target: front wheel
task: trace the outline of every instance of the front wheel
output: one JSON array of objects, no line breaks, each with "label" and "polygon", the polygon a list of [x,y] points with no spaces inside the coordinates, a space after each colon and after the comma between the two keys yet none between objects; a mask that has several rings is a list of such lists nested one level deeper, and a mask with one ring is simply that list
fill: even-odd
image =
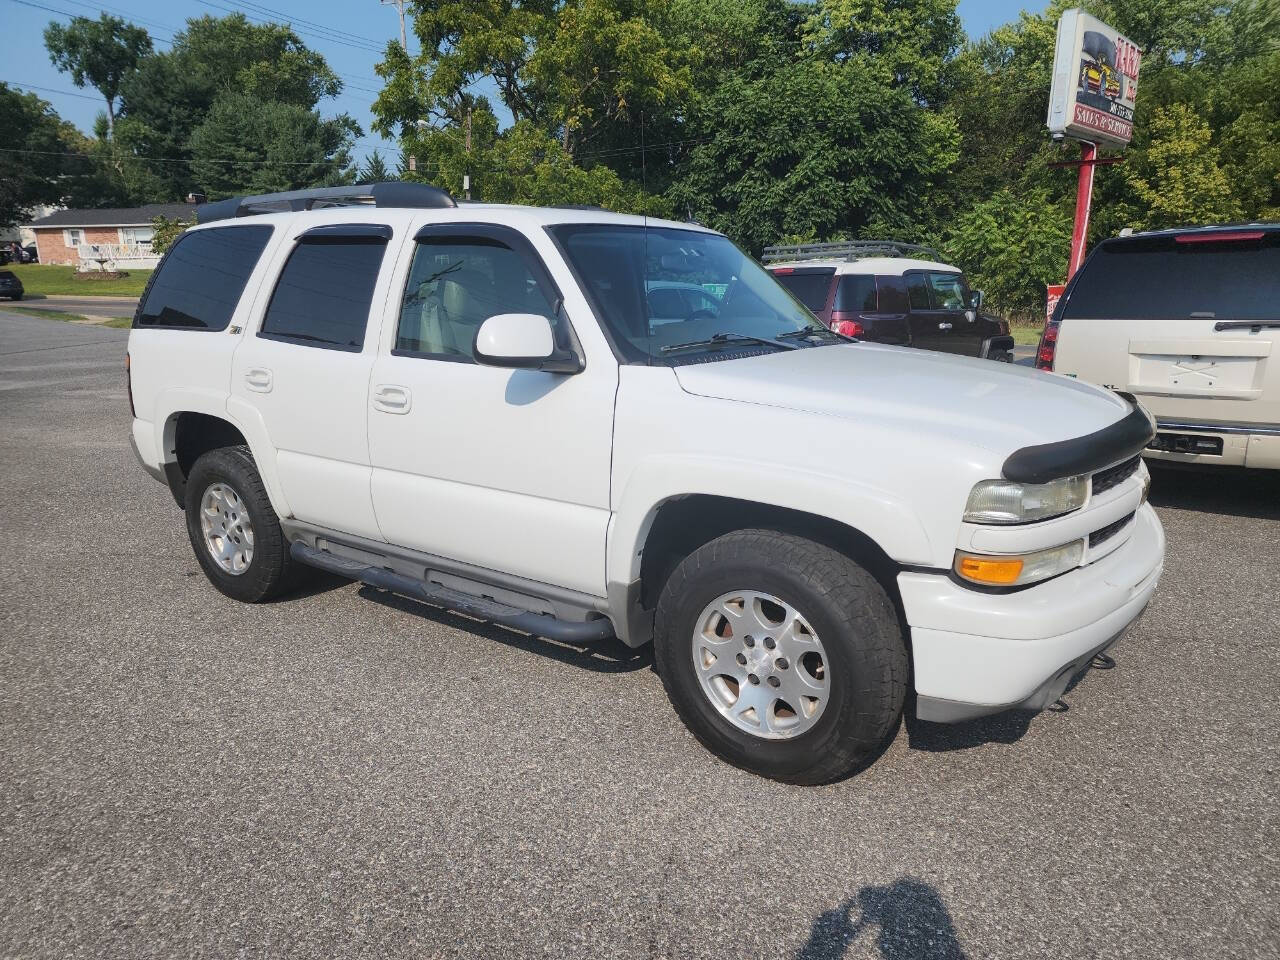
[{"label": "front wheel", "polygon": [[908,672],[906,651],[895,611],[883,588],[865,569],[833,549],[798,536],[769,530],[746,530],[729,533],[695,550],[673,572],[659,598],[655,627],[655,662],[673,706],[694,735],[720,758],[765,777],[797,784],[821,784],[847,775],[875,753],[895,727],[902,710]]},{"label": "front wheel", "polygon": [[198,458],[187,480],[185,506],[187,530],[196,557],[212,585],[230,598],[252,603],[269,600],[291,589],[298,580],[299,566],[292,558],[276,513],[272,507],[249,449],[245,445],[215,449]]}]

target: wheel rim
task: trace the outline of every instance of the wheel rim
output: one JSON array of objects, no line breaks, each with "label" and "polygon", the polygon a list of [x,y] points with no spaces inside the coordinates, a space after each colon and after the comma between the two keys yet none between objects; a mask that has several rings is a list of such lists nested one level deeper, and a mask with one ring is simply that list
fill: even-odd
[{"label": "wheel rim", "polygon": [[221,570],[233,575],[241,575],[251,565],[254,549],[254,534],[250,517],[245,504],[235,489],[226,483],[218,482],[205,489],[200,506],[200,522],[204,541],[209,554]]},{"label": "wheel rim", "polygon": [[693,664],[703,693],[715,709],[738,729],[764,739],[788,739],[804,734],[819,721],[831,696],[826,652],[818,635],[796,608],[769,594],[756,591],[733,591],[716,598],[704,608],[697,621],[692,639]]}]

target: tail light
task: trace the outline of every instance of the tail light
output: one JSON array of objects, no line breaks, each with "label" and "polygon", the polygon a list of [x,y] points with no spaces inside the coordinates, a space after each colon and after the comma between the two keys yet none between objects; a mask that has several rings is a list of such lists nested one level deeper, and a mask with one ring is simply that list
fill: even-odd
[{"label": "tail light", "polygon": [[128,397],[131,416],[136,419],[136,413],[132,391],[131,376],[131,356],[127,351],[125,364],[126,374],[126,388]]},{"label": "tail light", "polygon": [[831,329],[840,334],[853,338],[861,338],[865,333],[865,328],[860,322],[851,320],[834,320],[831,324]]},{"label": "tail light", "polygon": [[1036,356],[1035,367],[1041,370],[1052,371],[1054,367],[1055,352],[1059,333],[1059,323],[1050,319],[1046,324],[1040,340]]}]

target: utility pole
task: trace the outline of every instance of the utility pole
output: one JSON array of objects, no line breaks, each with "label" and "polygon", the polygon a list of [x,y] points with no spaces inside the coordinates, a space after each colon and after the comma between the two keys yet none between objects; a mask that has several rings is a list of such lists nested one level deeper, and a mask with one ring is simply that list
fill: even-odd
[{"label": "utility pole", "polygon": [[472,108],[468,105],[465,120],[465,145],[466,161],[463,181],[464,197],[467,201],[471,199],[469,170],[471,150]]},{"label": "utility pole", "polygon": [[391,5],[396,7],[399,16],[400,36],[401,45],[408,53],[405,17],[405,4],[406,0],[380,0],[381,5]]}]

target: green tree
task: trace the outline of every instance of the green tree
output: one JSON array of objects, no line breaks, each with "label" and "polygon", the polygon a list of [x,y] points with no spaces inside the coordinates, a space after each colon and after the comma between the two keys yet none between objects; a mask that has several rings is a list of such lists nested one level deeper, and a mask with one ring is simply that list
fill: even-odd
[{"label": "green tree", "polygon": [[[178,200],[194,189],[216,192],[211,186],[192,181],[193,136],[213,111],[215,102],[225,96],[245,96],[259,105],[286,103],[312,113],[321,100],[338,95],[343,85],[321,55],[307,48],[292,30],[279,24],[252,24],[241,13],[228,16],[192,18],[175,37],[170,50],[143,59],[121,88],[122,109],[115,138],[137,162],[121,161],[122,175],[135,202]],[[249,177],[239,184],[224,176],[218,181],[233,194],[248,190]],[[223,170],[249,172],[250,163],[223,166]],[[335,119],[347,129],[354,129],[354,123],[340,115]],[[247,156],[255,153],[253,144],[241,144]],[[225,122],[219,137],[225,142]],[[307,129],[318,126],[308,120]]]},{"label": "green tree", "polygon": [[1061,282],[1073,226],[1071,205],[1046,188],[1012,189],[1005,187],[973,204],[948,223],[941,248],[950,261],[964,266],[974,287],[983,289],[988,302],[1000,310],[1024,316],[1043,317],[1047,284]]},{"label": "green tree", "polygon": [[68,151],[65,126],[49,104],[31,93],[22,94],[0,81],[0,127],[13,149],[0,151],[0,227],[8,227],[30,218],[32,207],[59,202],[64,194],[63,180],[68,164],[64,154]]},{"label": "green tree", "polygon": [[1138,202],[1134,227],[1156,228],[1198,223],[1227,222],[1239,218],[1241,212],[1224,170],[1208,124],[1183,103],[1157,108],[1146,126],[1144,147],[1125,168],[1124,175]]},{"label": "green tree", "polygon": [[907,238],[917,237],[929,209],[929,195],[955,161],[958,136],[950,118],[922,110],[905,87],[894,87],[877,78],[873,69],[858,59],[839,64],[809,61],[787,66],[763,77],[723,83],[704,106],[706,142],[696,145],[668,194],[676,209],[729,234],[753,252],[784,237],[816,239],[865,234]]},{"label": "green tree", "polygon": [[194,213],[189,219],[180,218],[172,219],[161,216],[153,218],[152,223],[153,228],[152,251],[162,254],[168,250],[180,235],[197,222]]},{"label": "green tree", "polygon": [[391,181],[397,179],[390,171],[378,150],[374,149],[366,159],[359,172],[358,182],[368,184]]},{"label": "green tree", "polygon": [[61,70],[69,72],[77,87],[93,86],[106,100],[107,133],[112,135],[116,114],[116,100],[126,77],[134,70],[141,59],[152,52],[151,39],[145,30],[104,12],[97,21],[75,16],[67,26],[53,22],[44,30],[44,40],[52,62]]},{"label": "green tree", "polygon": [[360,130],[347,116],[326,120],[302,106],[279,101],[261,100],[247,93],[224,93],[215,101],[203,123],[193,132],[190,142],[192,174],[212,200],[242,193],[262,193],[353,182],[354,176],[349,153],[350,143]]}]

